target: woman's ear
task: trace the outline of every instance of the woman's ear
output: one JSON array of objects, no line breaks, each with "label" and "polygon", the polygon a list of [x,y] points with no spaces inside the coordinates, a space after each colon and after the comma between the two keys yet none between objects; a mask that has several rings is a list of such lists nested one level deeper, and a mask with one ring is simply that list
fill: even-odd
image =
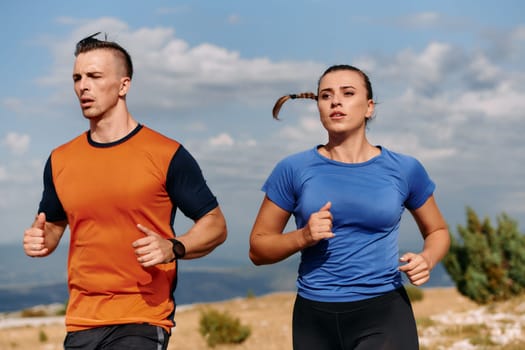
[{"label": "woman's ear", "polygon": [[365,115],[366,118],[368,119],[372,119],[374,113],[375,107],[375,102],[373,99],[369,99],[368,102],[368,107],[367,112]]}]

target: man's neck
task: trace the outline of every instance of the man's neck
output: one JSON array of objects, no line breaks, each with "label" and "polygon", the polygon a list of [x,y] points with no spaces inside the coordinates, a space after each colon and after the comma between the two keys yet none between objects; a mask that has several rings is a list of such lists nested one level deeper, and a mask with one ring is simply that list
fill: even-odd
[{"label": "man's neck", "polygon": [[117,141],[124,137],[137,127],[138,123],[128,112],[126,115],[119,118],[100,118],[96,120],[90,120],[90,134],[93,141],[100,143],[109,143]]}]

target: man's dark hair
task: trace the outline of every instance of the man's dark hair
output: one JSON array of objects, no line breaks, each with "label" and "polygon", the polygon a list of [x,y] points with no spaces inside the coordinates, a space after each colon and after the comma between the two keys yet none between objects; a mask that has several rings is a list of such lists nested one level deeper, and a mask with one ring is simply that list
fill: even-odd
[{"label": "man's dark hair", "polygon": [[128,52],[121,46],[115,42],[107,40],[107,33],[104,40],[100,40],[94,37],[99,36],[100,32],[98,32],[79,41],[76,45],[74,54],[76,58],[80,53],[83,53],[98,49],[105,49],[112,50],[118,55],[120,55],[125,63],[126,73],[129,78],[132,79],[133,71],[133,66],[131,58]]}]

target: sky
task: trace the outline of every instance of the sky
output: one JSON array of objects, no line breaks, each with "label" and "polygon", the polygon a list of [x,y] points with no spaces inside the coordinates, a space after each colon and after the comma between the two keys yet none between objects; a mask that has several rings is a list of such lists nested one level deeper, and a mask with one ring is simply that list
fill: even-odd
[{"label": "sky", "polygon": [[[88,130],[75,96],[71,77],[75,42],[98,31],[127,48],[134,60],[135,72],[127,101],[131,113],[139,122],[181,142],[196,158],[226,217],[229,230],[228,240],[213,253],[213,257],[247,261],[249,234],[263,196],[260,188],[275,164],[285,156],[325,143],[328,137],[320,124],[314,100],[288,101],[281,110],[281,121],[272,121],[271,110],[276,99],[285,94],[314,91],[322,71],[334,64],[352,64],[364,70],[370,77],[377,103],[375,119],[368,125],[369,142],[419,158],[436,184],[435,198],[452,231],[466,223],[466,206],[494,222],[504,212],[517,221],[522,233],[525,225],[525,2],[519,0],[483,1],[374,1],[268,0],[261,2],[240,0],[154,1],[41,1],[5,0],[0,6],[0,36],[2,44],[0,71],[0,221],[3,227],[0,243],[21,242],[24,230],[32,223],[41,196],[43,166],[53,148]],[[405,213],[399,242],[402,250],[420,249],[422,240],[409,213]],[[174,229],[180,234],[192,223],[179,212]]]}]

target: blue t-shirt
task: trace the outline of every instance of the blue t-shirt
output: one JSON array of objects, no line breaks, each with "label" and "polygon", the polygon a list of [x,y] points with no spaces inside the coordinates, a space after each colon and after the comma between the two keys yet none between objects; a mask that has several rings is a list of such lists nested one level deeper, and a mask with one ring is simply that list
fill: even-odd
[{"label": "blue t-shirt", "polygon": [[299,295],[308,299],[327,302],[341,302],[361,300],[384,294],[401,286],[402,280],[399,270],[398,239],[400,222],[404,209],[418,209],[432,195],[435,185],[419,161],[412,157],[393,152],[381,146],[381,154],[363,163],[349,164],[328,159],[319,153],[317,147],[289,156],[277,164],[262,188],[270,200],[283,209],[293,214],[298,229],[307,224],[311,214],[318,211],[329,200],[332,204],[330,211],[333,216],[333,238],[323,240],[311,247],[302,250],[297,285]]}]

